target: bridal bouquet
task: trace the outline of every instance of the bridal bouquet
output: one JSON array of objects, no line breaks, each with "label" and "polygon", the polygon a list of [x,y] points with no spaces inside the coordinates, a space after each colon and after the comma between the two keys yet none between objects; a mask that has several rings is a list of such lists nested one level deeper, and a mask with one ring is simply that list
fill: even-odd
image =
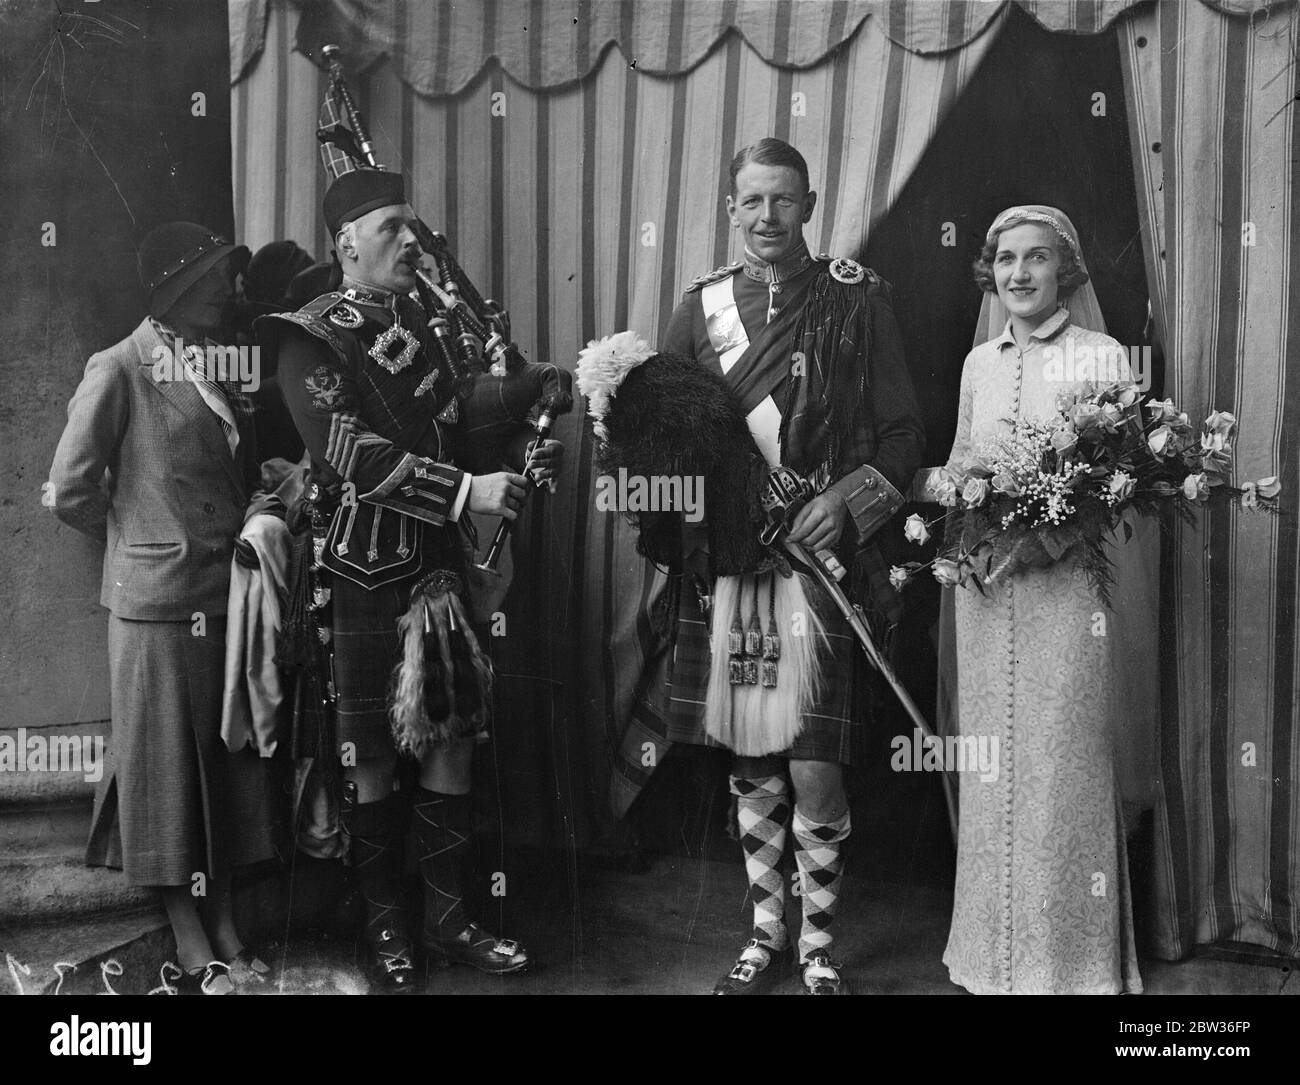
[{"label": "bridal bouquet", "polygon": [[[1046,422],[1017,422],[1011,435],[989,441],[969,456],[956,472],[941,468],[927,487],[946,508],[944,540],[932,562],[910,562],[891,568],[891,581],[899,590],[927,566],[943,586],[971,583],[980,590],[1000,577],[1052,565],[1068,556],[1077,560],[1099,598],[1108,605],[1112,580],[1104,543],[1128,507],[1148,514],[1173,501],[1179,513],[1190,518],[1193,506],[1224,494],[1238,497],[1244,507],[1275,511],[1280,482],[1273,476],[1239,487],[1229,484],[1236,419],[1232,414],[1215,410],[1197,429],[1171,400],[1142,402],[1138,387],[1131,383],[1115,383],[1089,392],[1064,392],[1057,398],[1058,417]],[[904,526],[908,540],[925,543],[935,522],[912,514]],[[1132,527],[1122,524],[1126,540]]]}]

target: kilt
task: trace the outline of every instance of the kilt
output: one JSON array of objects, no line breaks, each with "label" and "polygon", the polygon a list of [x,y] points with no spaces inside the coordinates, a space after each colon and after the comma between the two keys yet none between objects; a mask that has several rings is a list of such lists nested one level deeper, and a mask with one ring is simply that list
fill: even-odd
[{"label": "kilt", "polygon": [[97,791],[86,857],[87,865],[122,867],[130,884],[154,886],[190,885],[196,872],[221,880],[237,867],[274,857],[273,788],[269,764],[250,747],[232,754],[220,738],[227,619],[209,615],[203,637],[194,635],[191,622],[127,620],[110,614],[108,630],[112,723],[105,775]]},{"label": "kilt", "polygon": [[331,576],[331,617],[336,694],[334,730],[340,756],[347,752],[359,760],[391,758],[395,752],[389,715],[390,698],[396,671],[403,657],[397,622],[409,607],[411,590],[421,578],[436,569],[449,569],[464,576],[465,558],[455,531],[426,531],[422,533],[422,554],[418,570],[409,576],[369,590],[338,575]]},{"label": "kilt", "polygon": [[[822,677],[818,699],[802,713],[802,727],[791,747],[776,755],[797,760],[817,760],[851,765],[854,734],[859,722],[854,717],[854,679],[858,648],[850,627],[827,594],[806,574],[803,587],[815,604],[828,638],[820,657]],[[694,591],[681,592],[675,641],[664,668],[661,694],[666,738],[673,742],[717,747],[722,745],[705,732],[704,704],[710,669],[709,629]],[[656,697],[653,682],[648,697]],[[727,636],[724,628],[718,635]]]}]

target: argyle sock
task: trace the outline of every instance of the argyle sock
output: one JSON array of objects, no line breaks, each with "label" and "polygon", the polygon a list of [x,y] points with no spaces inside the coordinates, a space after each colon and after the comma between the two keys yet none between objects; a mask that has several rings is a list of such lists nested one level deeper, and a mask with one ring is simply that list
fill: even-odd
[{"label": "argyle sock", "polygon": [[800,961],[806,961],[815,950],[829,948],[833,940],[830,930],[838,902],[843,866],[841,844],[849,835],[852,828],[848,809],[840,818],[828,823],[814,822],[796,808],[792,820],[792,829],[795,840],[795,855],[802,887],[803,920],[799,940]]},{"label": "argyle sock", "polygon": [[412,833],[424,888],[424,936],[426,940],[449,940],[455,938],[470,923],[464,903],[464,881],[472,830],[472,801],[470,796],[445,794],[417,787],[413,804]]},{"label": "argyle sock", "polygon": [[746,871],[750,886],[749,899],[753,907],[753,938],[773,950],[782,950],[787,943],[784,884],[779,868],[785,845],[790,806],[787,796],[788,785],[784,776],[778,775],[749,779],[732,775],[730,779],[731,792],[737,797],[737,812]]},{"label": "argyle sock", "polygon": [[344,827],[350,837],[352,863],[366,910],[364,929],[366,939],[373,944],[386,940],[379,937],[386,928],[404,937],[406,926],[401,890],[402,848],[405,810],[400,796],[395,794],[377,802],[357,804],[343,814]]}]

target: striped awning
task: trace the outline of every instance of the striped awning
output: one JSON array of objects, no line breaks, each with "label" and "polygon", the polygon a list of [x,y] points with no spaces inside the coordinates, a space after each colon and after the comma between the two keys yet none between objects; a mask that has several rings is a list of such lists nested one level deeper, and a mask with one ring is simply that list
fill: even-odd
[{"label": "striped awning", "polygon": [[[450,95],[463,90],[494,57],[512,81],[534,90],[558,87],[589,75],[613,46],[630,66],[644,73],[674,75],[692,71],[733,31],[766,63],[804,69],[816,65],[851,38],[866,18],[876,19],[885,38],[913,53],[935,54],[965,47],[995,23],[1009,2],[1022,9],[1049,31],[1096,34],[1141,0],[1026,0],[899,3],[895,0],[611,0],[480,0],[468,3],[418,3],[407,0],[352,0],[304,5],[294,44],[298,51],[318,57],[321,44],[340,43],[349,70],[363,70],[385,56],[405,83],[424,96]],[[232,83],[244,77],[265,47],[270,0],[230,0]],[[1268,0],[1198,0],[1210,7],[1228,13],[1249,13],[1270,7]]]}]

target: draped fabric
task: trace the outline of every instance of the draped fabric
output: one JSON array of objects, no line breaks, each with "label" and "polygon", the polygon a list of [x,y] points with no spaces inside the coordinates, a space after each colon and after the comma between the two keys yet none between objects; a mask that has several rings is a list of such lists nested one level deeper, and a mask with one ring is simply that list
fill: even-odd
[{"label": "draped fabric", "polygon": [[[692,70],[734,29],[763,61],[784,67],[809,68],[854,36],[862,22],[870,16],[891,42],[916,54],[937,54],[966,46],[999,21],[1008,3],[976,1],[901,3],[896,0],[495,0],[425,3],[413,0],[340,0],[329,3],[304,4],[295,47],[314,54],[321,44],[336,42],[344,49],[348,66],[360,71],[386,55],[404,83],[424,95],[446,95],[461,92],[494,57],[513,82],[535,90],[557,87],[592,74],[608,48],[616,44],[626,62],[642,73],[678,75]],[[1078,33],[1098,33],[1138,0],[1014,0],[1046,29]],[[265,47],[265,29],[272,0],[231,0],[231,82],[241,79]]]},{"label": "draped fabric", "polygon": [[1180,958],[1196,944],[1226,941],[1253,943],[1292,955],[1299,953],[1300,714],[1297,710],[1297,590],[1300,457],[1294,420],[1300,405],[1300,204],[1294,166],[1300,146],[1299,10],[1290,4],[1248,18],[1226,17],[1199,4],[1163,3],[1137,11],[1120,29],[1147,267],[1157,324],[1168,358],[1165,392],[1188,411],[1229,410],[1241,420],[1235,460],[1241,481],[1277,474],[1284,483],[1276,518],[1217,504],[1167,542],[1162,567],[1162,800],[1157,809],[1157,948],[1162,957]]},{"label": "draped fabric", "polygon": [[[1237,451],[1241,479],[1277,474],[1284,482],[1280,517],[1217,509],[1167,543],[1162,566],[1162,801],[1157,813],[1161,955],[1180,957],[1196,943],[1233,938],[1296,953],[1298,804],[1297,623],[1297,446],[1282,424],[1300,405],[1300,376],[1287,381],[1287,354],[1300,354],[1295,282],[1300,226],[1293,167],[1297,151],[1297,5],[1259,0],[1019,0],[1013,3],[639,0],[634,4],[581,0],[429,4],[336,0],[297,7],[283,0],[231,0],[235,211],[240,240],[253,247],[288,236],[323,258],[329,249],[319,211],[323,188],[314,135],[325,76],[297,50],[338,37],[382,162],[407,171],[413,206],[448,238],[473,281],[511,309],[515,337],[531,356],[571,366],[587,339],[630,327],[655,340],[686,282],[737,254],[722,207],[728,160],[737,147],[769,133],[790,140],[805,153],[820,202],[806,235],[815,250],[854,256],[900,192],[942,119],[964,89],[1014,5],[1052,31],[1083,34],[1118,28],[1152,308],[1167,358],[1166,392],[1192,411],[1213,405],[1243,420]],[[569,457],[561,492],[530,509],[513,532],[518,579],[503,605],[510,630],[545,629],[545,637],[515,633],[494,644],[501,699],[549,721],[542,749],[554,774],[545,778],[570,840],[589,839],[632,801],[661,752],[630,716],[647,641],[655,574],[635,554],[627,524],[594,508],[591,434],[575,412],[556,427]],[[643,751],[643,774],[626,758],[612,759],[616,749]]]},{"label": "draped fabric", "polygon": [[[348,66],[360,70],[387,55],[405,83],[425,95],[449,95],[463,90],[494,57],[515,83],[534,89],[553,88],[589,75],[613,44],[639,72],[681,75],[699,64],[733,28],[765,62],[804,69],[817,64],[854,35],[865,18],[874,18],[889,41],[911,52],[928,56],[964,47],[999,22],[1008,6],[1019,7],[1047,30],[1070,33],[1099,33],[1129,9],[1150,0],[731,0],[435,0],[293,0],[304,11],[295,46],[314,55],[320,44],[336,42],[344,49]],[[276,0],[229,0],[231,29],[231,81],[237,82],[255,65],[266,43],[267,17]],[[1194,0],[1223,13],[1248,13],[1266,8],[1274,0]]]}]

